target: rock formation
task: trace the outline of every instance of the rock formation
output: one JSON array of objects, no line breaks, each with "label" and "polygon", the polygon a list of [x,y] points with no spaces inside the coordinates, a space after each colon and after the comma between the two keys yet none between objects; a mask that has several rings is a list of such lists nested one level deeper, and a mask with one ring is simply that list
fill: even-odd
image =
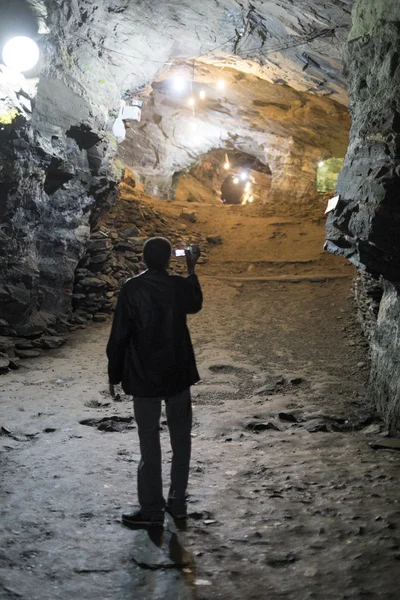
[{"label": "rock formation", "polygon": [[359,0],[355,8],[353,25],[346,51],[346,67],[349,83],[350,109],[353,122],[350,143],[344,166],[338,182],[339,203],[328,219],[326,249],[347,258],[376,279],[382,278],[380,285],[384,290],[375,333],[372,337],[372,357],[371,396],[381,413],[386,419],[392,433],[400,432],[400,369],[398,357],[400,350],[400,334],[399,330],[400,308],[399,282],[400,278],[400,222],[399,199],[400,171],[399,151],[400,145],[400,63],[399,59],[400,37],[400,7],[396,0],[385,2],[370,0]]}]

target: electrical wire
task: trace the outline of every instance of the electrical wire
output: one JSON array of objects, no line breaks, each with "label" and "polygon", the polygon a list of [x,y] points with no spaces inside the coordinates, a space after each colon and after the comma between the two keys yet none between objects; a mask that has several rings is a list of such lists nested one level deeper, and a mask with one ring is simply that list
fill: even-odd
[{"label": "electrical wire", "polygon": [[[266,51],[262,52],[262,56],[266,56],[269,54],[275,53],[284,50],[300,46],[304,44],[312,41],[321,37],[324,37],[335,32],[336,29],[340,28],[347,27],[346,25],[339,25],[326,30],[312,34],[303,38],[292,43],[274,47],[266,49]],[[242,54],[246,54],[258,51],[262,51],[264,49],[263,45],[245,50],[238,51],[238,55],[242,57]]]},{"label": "electrical wire", "polygon": [[[334,33],[336,29],[348,27],[346,25],[337,25],[331,28],[308,35],[291,43],[283,44],[265,49],[261,46],[237,51],[234,55],[243,58],[250,58],[246,55],[255,52],[261,52],[262,57],[288,49],[297,47],[314,40]],[[166,65],[170,66],[181,63],[182,64],[192,63],[197,60],[204,58],[222,48],[237,39],[237,35],[235,35],[204,53],[188,58],[178,58],[174,61],[162,61],[150,59],[127,53],[102,45],[101,50],[113,53],[134,60],[143,61],[149,63]],[[94,41],[74,33],[73,36],[93,46]]]}]

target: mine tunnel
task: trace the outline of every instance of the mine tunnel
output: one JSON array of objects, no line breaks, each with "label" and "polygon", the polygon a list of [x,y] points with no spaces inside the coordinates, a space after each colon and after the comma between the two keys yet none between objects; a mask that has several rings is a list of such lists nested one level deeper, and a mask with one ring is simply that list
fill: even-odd
[{"label": "mine tunnel", "polygon": [[[400,580],[399,450],[400,446],[400,160],[400,5],[398,0],[194,1],[188,3],[115,0],[94,1],[0,0],[0,436],[1,450],[0,597],[9,600],[98,600],[267,600],[398,600]],[[143,393],[124,384],[125,373],[148,372]],[[143,250],[147,239],[168,238],[172,248],[159,241]],[[152,247],[168,249],[168,257],[150,254]],[[195,356],[185,330],[186,313]]]}]

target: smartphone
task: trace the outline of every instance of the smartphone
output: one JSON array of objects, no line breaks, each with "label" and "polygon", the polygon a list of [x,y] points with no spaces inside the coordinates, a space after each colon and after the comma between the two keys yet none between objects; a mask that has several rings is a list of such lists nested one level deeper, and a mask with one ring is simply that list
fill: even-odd
[{"label": "smartphone", "polygon": [[186,253],[185,249],[178,249],[174,250],[174,256],[177,257],[183,257],[187,254]]}]

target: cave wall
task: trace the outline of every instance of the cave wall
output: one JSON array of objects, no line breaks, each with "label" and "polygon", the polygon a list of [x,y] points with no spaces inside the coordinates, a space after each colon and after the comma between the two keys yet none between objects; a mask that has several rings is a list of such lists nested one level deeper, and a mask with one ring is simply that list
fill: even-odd
[{"label": "cave wall", "polygon": [[[69,318],[72,308],[72,298],[75,268],[84,252],[91,224],[102,209],[111,204],[122,170],[118,169],[114,161],[116,146],[107,125],[108,106],[116,105],[118,96],[106,97],[90,84],[82,85],[82,73],[69,54],[63,35],[64,13],[67,9],[54,6],[48,22],[51,26],[52,34],[41,41],[42,56],[41,73],[37,81],[26,80],[12,73],[5,67],[0,67],[0,114],[14,115],[0,129],[0,318],[5,322],[2,327],[9,327],[21,335],[40,333],[59,318]],[[97,67],[100,71],[100,60],[97,56]]]},{"label": "cave wall", "polygon": [[400,311],[399,281],[400,277],[400,94],[400,4],[395,0],[358,0],[353,15],[354,23],[346,49],[346,69],[349,81],[350,109],[353,123],[349,148],[337,188],[341,200],[328,218],[326,250],[346,257],[361,269],[381,280],[384,290],[374,334],[371,343],[372,365],[370,393],[380,413],[386,421],[392,434],[400,433],[400,335],[399,331]]}]

